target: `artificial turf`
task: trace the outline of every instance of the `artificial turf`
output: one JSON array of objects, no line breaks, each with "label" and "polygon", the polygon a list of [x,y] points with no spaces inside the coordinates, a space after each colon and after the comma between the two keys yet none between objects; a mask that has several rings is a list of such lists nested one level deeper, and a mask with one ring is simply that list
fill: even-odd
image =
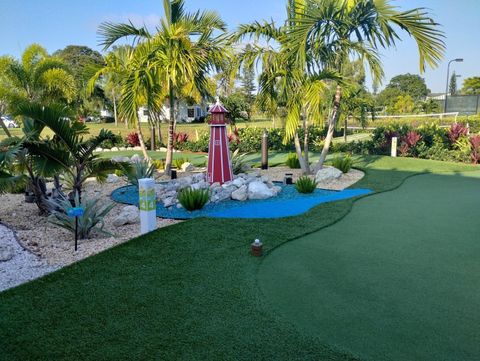
[{"label": "artificial turf", "polygon": [[263,261],[259,274],[259,285],[266,298],[277,311],[301,330],[339,348],[348,350],[363,359],[374,360],[420,360],[424,361],[449,360],[478,360],[480,353],[480,241],[480,227],[478,223],[478,207],[480,203],[480,172],[449,175],[429,174],[410,178],[397,190],[365,198],[357,202],[350,213],[345,218],[334,225],[296,240],[280,247]]},{"label": "artificial turf", "polygon": [[[4,292],[0,294],[0,360],[143,360],[147,359],[182,360],[357,360],[348,345],[331,346],[331,341],[307,331],[272,308],[272,299],[265,296],[258,286],[257,274],[262,261],[249,255],[249,244],[257,237],[264,242],[267,253],[288,241],[294,244],[298,238],[340,221],[351,210],[354,199],[319,205],[302,216],[269,220],[197,219],[161,229],[68,267],[35,281]],[[356,186],[382,192],[397,187],[408,177],[419,172],[464,171],[473,168],[465,165],[407,159],[396,159],[372,157],[358,160],[356,165],[366,171],[366,177]],[[276,287],[285,288],[284,283],[278,283]]]}]

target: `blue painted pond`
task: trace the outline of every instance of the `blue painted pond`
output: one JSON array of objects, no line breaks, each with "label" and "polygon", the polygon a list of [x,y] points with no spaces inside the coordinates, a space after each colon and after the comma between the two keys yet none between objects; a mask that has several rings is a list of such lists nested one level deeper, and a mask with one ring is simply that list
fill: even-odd
[{"label": "blue painted pond", "polygon": [[[165,208],[162,203],[157,203],[157,207],[156,212],[158,217],[174,219],[189,219],[199,217],[234,218],[278,218],[298,215],[306,212],[313,207],[319,204],[324,203],[347,199],[368,194],[372,192],[370,189],[348,189],[341,191],[335,191],[316,189],[312,194],[302,194],[298,193],[293,185],[285,185],[278,184],[283,188],[279,195],[276,197],[265,200],[251,200],[244,202],[228,200],[217,203],[212,203],[208,204],[201,210],[190,212],[182,208],[173,207],[169,209]],[[125,204],[138,205],[138,190],[133,186],[127,186],[114,190],[111,196],[114,201]]]}]

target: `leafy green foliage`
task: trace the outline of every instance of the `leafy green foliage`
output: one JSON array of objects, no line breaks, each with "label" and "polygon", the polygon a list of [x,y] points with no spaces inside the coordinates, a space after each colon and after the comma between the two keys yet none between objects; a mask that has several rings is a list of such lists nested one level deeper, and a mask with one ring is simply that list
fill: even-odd
[{"label": "leafy green foliage", "polygon": [[178,194],[178,199],[180,203],[183,207],[189,211],[192,211],[202,209],[207,202],[208,202],[210,197],[210,193],[208,189],[193,189],[189,187],[181,190]]},{"label": "leafy green foliage", "polygon": [[231,157],[232,168],[234,175],[242,173],[248,169],[251,168],[248,164],[246,157],[249,153],[239,153],[239,149],[236,149],[233,153]]},{"label": "leafy green foliage", "polygon": [[306,176],[302,176],[296,181],[295,186],[296,190],[300,193],[306,193],[304,194],[312,193],[316,189],[317,183],[315,180],[310,177]]},{"label": "leafy green foliage", "polygon": [[346,155],[348,156],[334,158],[332,162],[333,167],[340,170],[343,173],[348,173],[350,170],[353,164],[353,160],[350,156]]},{"label": "leafy green foliage", "polygon": [[464,80],[462,89],[462,93],[467,94],[480,94],[480,76],[474,76],[476,77],[471,77],[467,78]]},{"label": "leafy green foliage", "polygon": [[397,89],[404,95],[408,95],[414,100],[418,100],[424,98],[430,92],[425,83],[425,79],[416,74],[407,73],[395,76],[392,78],[386,88],[391,89]]},{"label": "leafy green foliage", "polygon": [[286,164],[289,168],[294,169],[300,169],[301,167],[300,162],[296,153],[289,153],[287,157]]},{"label": "leafy green foliage", "polygon": [[165,160],[163,159],[152,159],[151,162],[154,167],[159,171],[163,171],[165,167]]},{"label": "leafy green foliage", "polygon": [[[78,195],[75,198],[75,207],[82,207],[84,211],[84,214],[78,218],[78,235],[79,239],[85,239],[89,237],[93,231],[111,236],[111,234],[104,230],[104,217],[112,210],[115,205],[114,203],[103,205],[99,204],[99,198],[85,199],[85,196],[80,203]],[[72,203],[68,200],[60,200],[55,202],[53,200],[56,209],[50,215],[48,219],[50,223],[54,224],[75,234],[75,217],[68,217],[68,212],[72,207]]]},{"label": "leafy green foliage", "polygon": [[227,97],[221,97],[221,100],[225,108],[229,111],[228,118],[233,124],[240,119],[247,120],[249,119],[249,114],[251,111],[251,106],[248,101],[246,96],[242,93],[237,91]]}]

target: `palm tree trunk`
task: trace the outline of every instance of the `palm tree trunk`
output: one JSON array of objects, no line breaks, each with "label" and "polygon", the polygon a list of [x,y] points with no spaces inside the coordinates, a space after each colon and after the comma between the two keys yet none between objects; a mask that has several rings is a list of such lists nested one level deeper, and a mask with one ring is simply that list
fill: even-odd
[{"label": "palm tree trunk", "polygon": [[333,137],[337,119],[338,117],[342,94],[341,91],[341,87],[337,85],[336,92],[333,104],[332,112],[329,121],[329,126],[326,138],[325,139],[324,145],[319,161],[315,164],[314,169],[315,172],[322,168],[328,154],[329,150]]},{"label": "palm tree trunk", "polygon": [[6,135],[10,138],[11,136],[11,134],[9,130],[6,126],[3,120],[0,117],[0,125],[1,127],[4,131]]},{"label": "palm tree trunk", "polygon": [[299,160],[300,165],[303,174],[308,174],[309,172],[309,167],[307,163],[306,163],[302,153],[302,150],[299,135],[298,137],[298,133],[296,130],[294,137],[294,143],[297,156]]},{"label": "palm tree trunk", "polygon": [[113,89],[112,91],[113,107],[114,111],[115,127],[118,127],[118,122],[117,109],[115,96],[115,92]]},{"label": "palm tree trunk", "polygon": [[306,166],[307,172],[304,174],[310,174],[309,153],[308,155],[309,149],[309,135],[308,122],[305,116],[303,121],[304,137],[304,158]]},{"label": "palm tree trunk", "polygon": [[350,115],[349,115],[345,117],[344,126],[344,142],[347,143],[347,130],[348,122]]},{"label": "palm tree trunk", "polygon": [[168,129],[167,151],[165,165],[165,174],[170,175],[171,171],[173,156],[173,138],[175,126],[175,114],[174,116],[175,108],[175,104],[174,91],[172,86],[170,86],[169,97],[170,109]]},{"label": "palm tree trunk", "polygon": [[135,123],[136,123],[136,126],[139,140],[143,155],[146,160],[150,159],[147,152],[144,140],[143,134],[140,123],[139,119],[137,119]]}]

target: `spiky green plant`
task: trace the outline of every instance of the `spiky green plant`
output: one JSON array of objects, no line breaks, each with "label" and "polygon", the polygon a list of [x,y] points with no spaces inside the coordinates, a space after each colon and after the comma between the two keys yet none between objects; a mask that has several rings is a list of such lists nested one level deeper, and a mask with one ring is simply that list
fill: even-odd
[{"label": "spiky green plant", "polygon": [[289,153],[287,157],[286,164],[289,168],[294,169],[300,169],[301,167],[300,162],[296,153]]},{"label": "spiky green plant", "polygon": [[248,164],[246,157],[249,153],[239,153],[239,149],[236,149],[232,154],[231,159],[233,174],[237,175],[245,171],[250,168],[251,168]]},{"label": "spiky green plant", "polygon": [[122,173],[127,176],[129,182],[133,185],[138,188],[138,180],[145,178],[153,178],[156,168],[154,164],[147,159],[143,159],[129,164],[124,164],[122,167]]},{"label": "spiky green plant", "polygon": [[353,163],[353,161],[351,157],[347,155],[343,157],[337,157],[333,159],[332,164],[336,169],[338,169],[344,173],[348,173],[352,167]]},{"label": "spiky green plant", "polygon": [[[93,231],[106,235],[111,236],[111,234],[103,229],[104,227],[104,218],[113,208],[115,204],[111,203],[103,205],[99,204],[99,198],[86,199],[85,197],[80,201],[77,193],[74,200],[75,207],[82,207],[84,211],[84,214],[78,218],[78,235],[79,239],[85,239],[89,237]],[[75,234],[75,218],[68,216],[68,212],[72,207],[72,203],[68,200],[63,200],[51,201],[54,209],[48,218],[49,222],[67,230]]]},{"label": "spiky green plant", "polygon": [[300,193],[306,193],[304,194],[312,193],[316,189],[317,183],[315,180],[307,176],[302,176],[296,181],[295,186],[296,190]]},{"label": "spiky green plant", "polygon": [[177,158],[173,160],[173,164],[175,168],[179,170],[181,169],[183,164],[189,161],[188,158]]},{"label": "spiky green plant", "polygon": [[189,211],[192,211],[202,209],[207,202],[209,201],[210,197],[210,193],[208,189],[193,189],[190,187],[181,190],[178,194],[178,199],[180,203],[183,207]]}]

